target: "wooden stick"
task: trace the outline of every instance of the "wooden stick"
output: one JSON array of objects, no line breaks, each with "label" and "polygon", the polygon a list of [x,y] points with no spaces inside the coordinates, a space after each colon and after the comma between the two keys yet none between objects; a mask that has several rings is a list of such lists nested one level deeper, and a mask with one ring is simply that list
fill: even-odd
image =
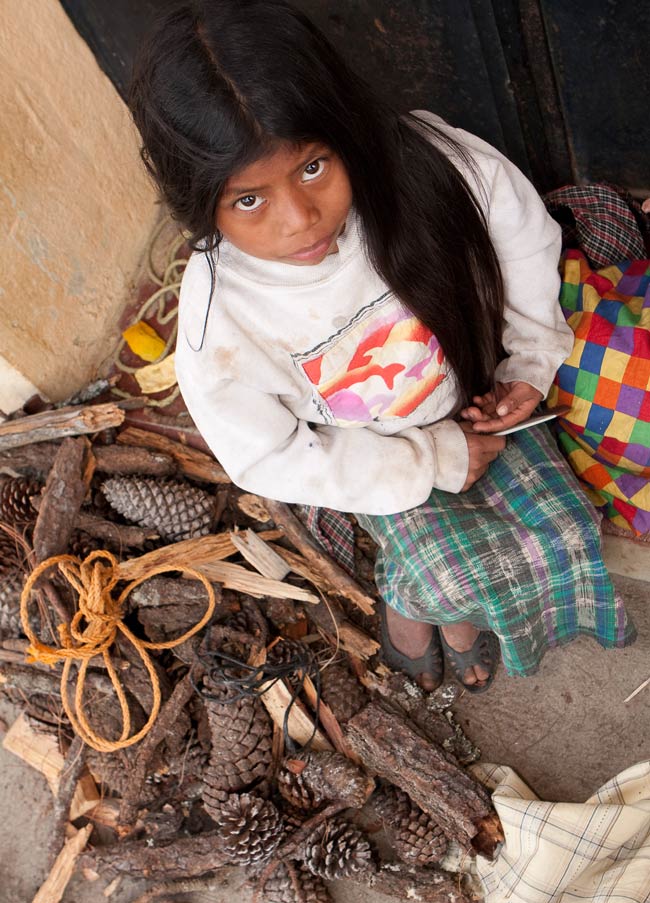
[{"label": "wooden stick", "polygon": [[318,546],[307,530],[291,510],[289,506],[284,503],[265,498],[264,503],[277,527],[283,529],[286,536],[307,560],[314,570],[329,583],[332,591],[345,597],[355,604],[366,614],[374,614],[374,600],[364,592],[358,584]]},{"label": "wooden stick", "polygon": [[125,413],[114,402],[98,405],[67,407],[28,416],[0,424],[0,450],[3,450],[33,443],[98,432],[107,428],[120,426],[124,420]]},{"label": "wooden stick", "polygon": [[177,465],[173,456],[159,451],[154,451],[144,448],[125,445],[116,445],[104,446],[94,445],[93,450],[96,461],[96,469],[104,473],[127,475],[139,474],[164,477],[177,473]]},{"label": "wooden stick", "polygon": [[95,538],[112,543],[122,548],[142,548],[148,540],[157,539],[158,535],[155,530],[128,525],[119,524],[85,512],[80,512],[76,523],[77,528],[84,531]]},{"label": "wooden stick", "polygon": [[52,868],[65,843],[65,827],[71,819],[71,806],[81,774],[85,767],[86,757],[88,748],[80,736],[75,736],[72,741],[59,776],[59,788],[55,800],[53,810],[53,822],[48,849],[49,866]]},{"label": "wooden stick", "polygon": [[46,880],[33,899],[33,903],[60,903],[66,888],[74,871],[76,863],[86,844],[93,829],[92,825],[88,825],[75,832],[72,838],[67,841],[56,860],[52,869]]},{"label": "wooden stick", "polygon": [[288,709],[287,730],[290,737],[301,745],[306,745],[312,737],[311,748],[318,750],[333,750],[333,746],[322,732],[315,727],[314,722],[299,699],[295,699],[289,710],[293,694],[282,680],[278,680],[274,683],[270,681],[262,685],[259,690],[261,700],[275,724],[282,728],[284,724],[286,714]]},{"label": "wooden stick", "polygon": [[118,436],[118,443],[154,449],[161,451],[173,457],[182,473],[191,477],[213,483],[230,483],[231,481],[219,463],[212,456],[193,448],[185,446],[180,443],[154,432],[134,427],[127,427]]}]

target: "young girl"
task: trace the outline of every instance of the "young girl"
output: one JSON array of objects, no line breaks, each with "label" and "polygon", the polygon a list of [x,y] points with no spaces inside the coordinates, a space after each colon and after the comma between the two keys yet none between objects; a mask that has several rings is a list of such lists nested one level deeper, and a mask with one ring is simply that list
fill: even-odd
[{"label": "young girl", "polygon": [[443,654],[458,680],[474,693],[490,685],[500,650],[509,674],[532,674],[547,648],[586,632],[606,647],[626,645],[634,635],[600,558],[598,525],[575,480],[541,426],[505,439],[493,433],[526,419],[544,397],[573,340],[558,305],[560,232],[524,175],[487,143],[425,112],[400,116],[355,76],[311,23],[283,0],[186,0],[161,22],[141,52],[133,80],[132,111],[143,140],[143,158],[173,214],[190,231],[194,252],[182,282],[176,362],[178,379],[188,409],[215,455],[238,486],[263,496],[353,513],[379,545],[376,580],[387,605],[382,607],[383,646],[389,664],[406,669],[428,689],[442,680]]}]

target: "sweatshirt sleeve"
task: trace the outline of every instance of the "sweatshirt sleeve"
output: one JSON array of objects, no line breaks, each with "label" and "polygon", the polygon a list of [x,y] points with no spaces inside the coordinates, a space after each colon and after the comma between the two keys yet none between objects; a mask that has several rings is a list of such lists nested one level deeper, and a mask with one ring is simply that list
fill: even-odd
[{"label": "sweatshirt sleeve", "polygon": [[508,357],[499,364],[496,370],[496,379],[501,382],[524,381],[538,389],[545,398],[559,367],[570,354],[573,344],[573,334],[563,317],[559,302],[560,279],[558,265],[561,246],[561,229],[547,212],[543,202],[532,185],[514,165],[495,151],[494,170],[488,204],[488,223],[490,235],[499,259],[504,282],[505,294],[503,345]]},{"label": "sweatshirt sleeve", "polygon": [[465,437],[457,423],[447,419],[423,428],[412,427],[390,437],[366,428],[345,429],[326,425],[316,425],[297,419],[278,397],[231,379],[211,379],[200,361],[201,356],[181,353],[176,356],[177,377],[183,396],[193,420],[218,460],[236,485],[250,492],[287,502],[323,506],[345,511],[372,514],[387,514],[402,511],[424,502],[434,487],[458,493],[465,482],[469,460]]}]

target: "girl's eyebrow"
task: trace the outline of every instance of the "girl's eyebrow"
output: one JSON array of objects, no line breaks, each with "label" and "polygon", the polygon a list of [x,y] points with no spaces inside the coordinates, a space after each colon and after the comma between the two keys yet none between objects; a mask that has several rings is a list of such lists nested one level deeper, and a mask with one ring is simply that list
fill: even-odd
[{"label": "girl's eyebrow", "polygon": [[[236,196],[242,196],[251,195],[265,190],[270,186],[266,185],[254,187],[242,187],[234,186],[224,191],[222,197],[224,199]],[[291,172],[293,175],[303,168],[314,159],[314,155],[320,151],[324,151],[326,146],[320,143],[314,143],[308,147],[309,152]]]}]

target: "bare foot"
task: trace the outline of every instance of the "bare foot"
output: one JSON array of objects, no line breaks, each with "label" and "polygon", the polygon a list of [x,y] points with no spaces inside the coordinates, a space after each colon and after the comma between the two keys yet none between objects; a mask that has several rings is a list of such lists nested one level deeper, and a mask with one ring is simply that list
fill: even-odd
[{"label": "bare foot", "polygon": [[[401,653],[411,659],[418,659],[424,654],[430,644],[434,627],[429,623],[414,621],[403,616],[386,604],[386,620],[391,644]],[[430,691],[436,688],[439,683],[430,672],[424,672],[418,675],[416,682],[426,691]]]},{"label": "bare foot", "polygon": [[[480,631],[468,621],[445,625],[439,628],[446,642],[455,650],[459,652],[465,652],[471,649]],[[463,684],[483,686],[490,676],[489,671],[482,666],[478,664],[464,671]]]}]

